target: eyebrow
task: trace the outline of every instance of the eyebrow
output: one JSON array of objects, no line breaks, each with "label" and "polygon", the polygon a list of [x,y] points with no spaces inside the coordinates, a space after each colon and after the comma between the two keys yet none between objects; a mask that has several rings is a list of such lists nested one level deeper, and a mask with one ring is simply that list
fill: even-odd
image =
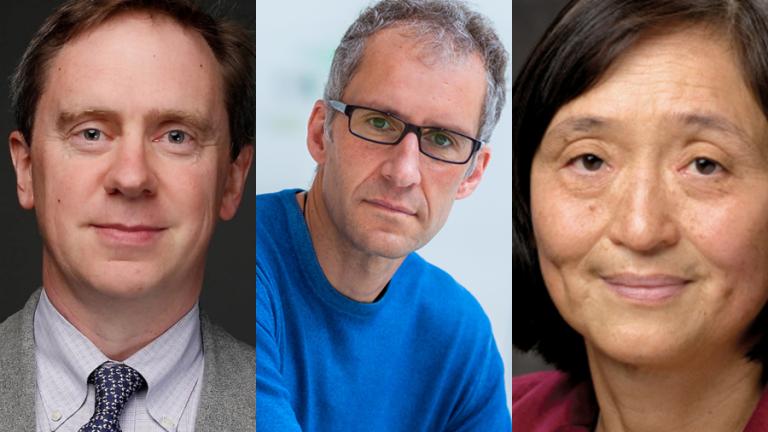
[{"label": "eyebrow", "polygon": [[[205,116],[192,112],[180,110],[166,110],[154,109],[144,116],[144,120],[150,120],[157,123],[181,123],[186,124],[197,130],[203,137],[209,137],[212,133],[214,129],[212,122]],[[58,130],[63,131],[70,125],[86,119],[93,118],[105,119],[111,121],[116,121],[120,118],[120,114],[116,111],[108,109],[96,108],[87,108],[76,112],[68,111],[62,111],[59,115],[56,121],[56,126]]]},{"label": "eyebrow", "polygon": [[62,131],[66,129],[73,124],[88,118],[96,118],[114,120],[118,117],[118,114],[114,111],[103,109],[91,108],[93,109],[84,109],[76,112],[68,111],[61,111],[56,120],[56,126],[57,130]]},{"label": "eyebrow", "polygon": [[548,130],[544,135],[563,136],[569,133],[577,132],[586,133],[604,129],[610,124],[610,120],[604,117],[594,116],[581,116],[577,117],[570,117],[558,123]]},{"label": "eyebrow", "polygon": [[178,110],[152,110],[144,119],[154,120],[158,123],[180,123],[189,125],[196,130],[201,135],[200,139],[209,137],[213,134],[214,126],[211,120],[207,117],[193,112]]},{"label": "eyebrow", "polygon": [[468,137],[472,137],[474,139],[480,140],[480,138],[476,137],[477,133],[474,134],[463,131],[462,128],[450,126],[446,126],[432,123],[428,124],[415,124],[404,119],[405,116],[398,110],[392,107],[380,108],[376,106],[351,104],[351,105],[374,110],[382,112],[393,116],[404,122],[421,127],[439,128],[448,131],[455,132]]},{"label": "eyebrow", "polygon": [[748,133],[738,126],[726,118],[717,114],[709,113],[688,113],[684,112],[674,114],[673,117],[679,122],[688,126],[692,126],[704,129],[714,130],[720,132],[733,136],[748,145],[753,145],[752,141]]},{"label": "eyebrow", "polygon": [[[683,125],[706,130],[712,130],[724,133],[732,136],[749,145],[753,145],[748,133],[725,117],[718,114],[705,112],[679,112],[671,114],[671,118],[676,122]],[[546,132],[545,136],[548,135],[559,137],[565,136],[571,133],[591,133],[606,129],[616,122],[608,118],[599,116],[580,116],[568,118],[558,123]]]}]

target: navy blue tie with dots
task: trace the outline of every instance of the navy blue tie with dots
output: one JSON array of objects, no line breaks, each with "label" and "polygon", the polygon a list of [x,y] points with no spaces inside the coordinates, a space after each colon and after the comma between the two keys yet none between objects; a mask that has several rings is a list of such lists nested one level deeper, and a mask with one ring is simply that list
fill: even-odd
[{"label": "navy blue tie with dots", "polygon": [[127,401],[135,392],[146,384],[144,378],[135,370],[125,364],[110,362],[105,362],[93,371],[89,377],[88,382],[94,384],[96,393],[96,400],[95,411],[88,423],[81,427],[78,432],[121,432],[119,417]]}]

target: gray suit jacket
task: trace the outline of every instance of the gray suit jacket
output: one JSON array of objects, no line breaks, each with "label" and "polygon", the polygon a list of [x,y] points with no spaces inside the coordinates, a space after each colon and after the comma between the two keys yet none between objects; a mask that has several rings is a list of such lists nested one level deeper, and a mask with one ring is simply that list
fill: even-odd
[{"label": "gray suit jacket", "polygon": [[[202,392],[196,420],[196,431],[238,432],[255,430],[255,349],[237,340],[220,328],[212,324],[203,313],[201,319],[202,341],[205,361]],[[5,432],[35,431],[36,374],[34,344],[33,320],[40,293],[39,289],[29,299],[23,309],[16,313],[0,324],[0,431]]]}]

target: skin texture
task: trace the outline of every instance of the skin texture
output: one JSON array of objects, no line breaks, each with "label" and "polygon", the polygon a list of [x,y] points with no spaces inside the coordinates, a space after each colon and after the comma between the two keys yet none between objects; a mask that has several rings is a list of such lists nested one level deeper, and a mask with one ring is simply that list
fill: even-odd
[{"label": "skin texture", "polygon": [[[43,283],[50,299],[59,312],[109,356],[120,361],[161,334],[194,306],[201,290],[206,251],[217,219],[231,219],[237,210],[252,157],[252,147],[248,145],[234,163],[229,159],[229,129],[218,62],[202,37],[165,17],[130,13],[118,15],[67,43],[51,62],[36,112],[31,146],[17,130],[9,138],[17,180],[18,197],[22,207],[35,210],[43,240]],[[185,131],[185,139],[173,143],[171,131]]]},{"label": "skin texture", "polygon": [[[490,157],[489,149],[484,148],[478,153],[476,169],[467,176],[468,165],[452,165],[433,160],[419,152],[416,136],[409,133],[397,147],[374,144],[353,136],[348,130],[348,118],[342,114],[335,115],[329,140],[325,133],[323,123],[328,111],[323,101],[317,101],[309,119],[307,146],[319,169],[309,192],[307,214],[308,224],[320,264],[332,285],[343,294],[358,301],[372,301],[382,290],[406,255],[424,245],[440,230],[447,218],[454,200],[469,196],[478,185]],[[342,101],[349,104],[366,106],[390,112],[413,124],[441,126],[476,137],[485,91],[485,70],[478,55],[469,55],[454,62],[426,61],[422,46],[396,27],[379,31],[368,40],[362,61],[343,94]]]},{"label": "skin texture", "polygon": [[696,26],[646,35],[617,61],[596,86],[561,108],[554,117],[533,162],[531,179],[532,215],[542,273],[554,303],[567,322],[585,338],[592,375],[601,410],[598,430],[623,431],[742,430],[759,398],[761,365],[746,360],[748,326],[767,302],[768,286],[768,123],[745,82],[731,45],[714,30]]}]

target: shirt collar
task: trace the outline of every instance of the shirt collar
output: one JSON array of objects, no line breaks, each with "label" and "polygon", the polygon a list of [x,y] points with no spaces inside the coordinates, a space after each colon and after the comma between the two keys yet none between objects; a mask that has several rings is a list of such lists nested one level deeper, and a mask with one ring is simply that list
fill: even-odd
[{"label": "shirt collar", "polygon": [[[43,289],[34,317],[35,354],[37,365],[37,379],[40,395],[46,410],[55,409],[61,414],[61,419],[55,423],[48,415],[50,431],[73,415],[85,402],[88,390],[87,378],[94,369],[109,359],[89,340],[61,315],[50,302]],[[198,304],[195,304],[190,311],[159,337],[124,361],[143,376],[148,385],[146,403],[147,409],[155,421],[165,423],[164,419],[171,419],[177,426],[190,397],[202,374],[203,358]]]},{"label": "shirt collar", "polygon": [[55,422],[47,415],[51,430],[73,415],[85,402],[88,389],[87,378],[93,370],[108,359],[104,354],[62,316],[52,305],[43,289],[36,309],[34,319],[34,329],[35,351],[38,387],[46,412],[59,411],[61,419]]},{"label": "shirt collar", "polygon": [[147,406],[151,416],[159,423],[164,423],[163,418],[171,419],[177,426],[185,408],[202,374],[203,364],[203,355],[198,304],[195,304],[192,309],[175,324],[159,337],[127,359],[125,363],[141,373],[148,385]]}]

